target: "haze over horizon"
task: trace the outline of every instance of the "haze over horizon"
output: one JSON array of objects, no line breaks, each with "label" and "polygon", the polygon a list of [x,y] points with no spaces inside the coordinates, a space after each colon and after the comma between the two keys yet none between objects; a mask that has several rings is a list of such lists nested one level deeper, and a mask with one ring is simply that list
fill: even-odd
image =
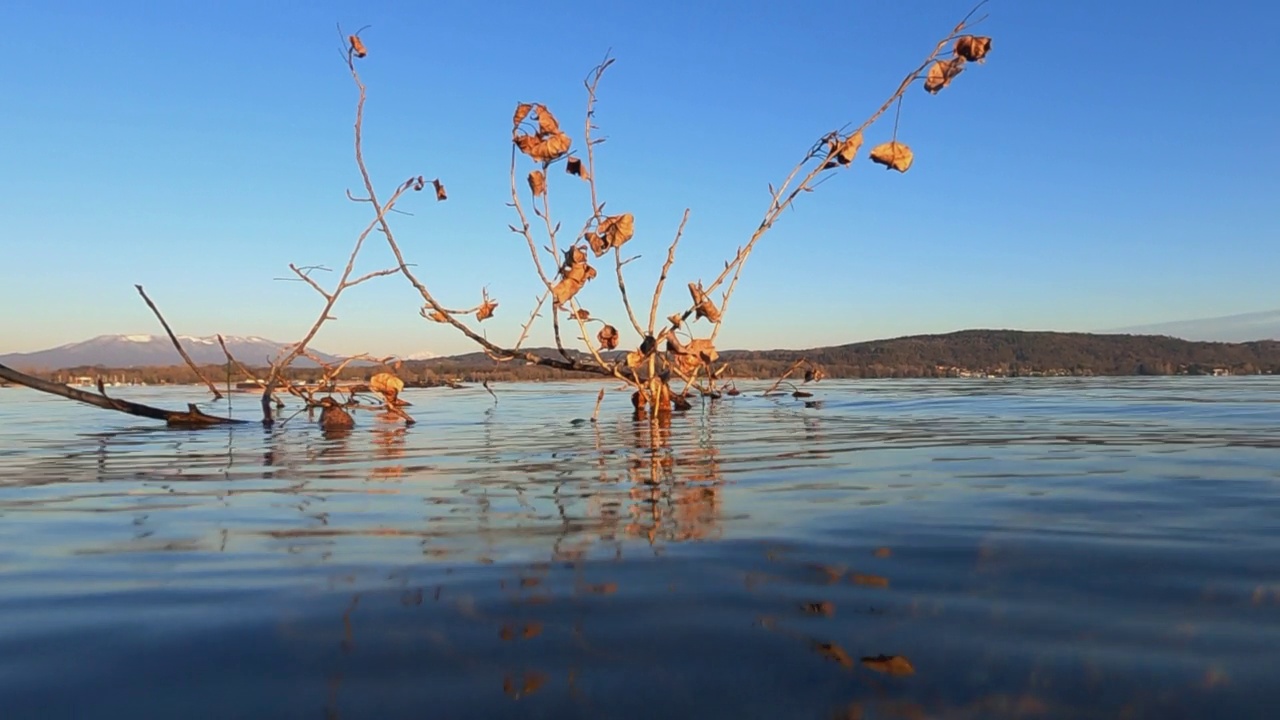
[{"label": "haze over horizon", "polygon": [[[443,303],[473,306],[486,286],[501,306],[480,328],[497,341],[515,339],[540,290],[523,240],[507,231],[511,112],[517,101],[546,102],[581,146],[584,76],[609,49],[618,60],[601,85],[596,121],[608,142],[596,148],[599,187],[611,211],[635,213],[637,233],[626,250],[643,255],[625,269],[644,308],[684,207],[692,208],[662,313],[686,304],[685,281],[711,278],[754,229],[776,184],[817,136],[870,114],[971,4],[934,0],[904,11],[887,0],[859,5],[857,27],[893,27],[893,32],[856,32],[856,41],[813,42],[819,19],[848,16],[846,3],[605,6],[569,3],[550,7],[555,35],[575,40],[531,45],[526,5],[339,3],[264,6],[237,0],[215,5],[16,3],[10,47],[24,64],[0,85],[23,109],[1,117],[0,209],[7,221],[0,288],[0,353],[34,351],[105,335],[161,332],[131,284],[142,283],[179,334],[259,336],[286,343],[302,336],[321,308],[321,298],[300,282],[282,282],[290,262],[341,267],[370,210],[344,197],[361,183],[350,155],[354,89],[341,61],[334,23],[366,30],[366,160],[384,191],[411,174],[442,178],[449,200],[416,195],[392,221],[407,255]],[[802,348],[978,327],[1089,332],[1239,318],[1274,306],[1280,208],[1276,204],[1280,105],[1255,70],[1270,63],[1280,7],[1239,3],[1206,10],[1188,3],[1017,3],[994,1],[980,31],[995,38],[991,57],[934,98],[914,87],[903,104],[899,136],[917,155],[910,173],[889,173],[860,159],[784,216],[749,261],[718,342],[724,348]],[[462,353],[476,347],[449,328],[420,319],[418,296],[396,276],[355,288],[312,344],[333,353]],[[581,303],[622,328],[612,267],[603,264]],[[552,179],[557,215],[576,229],[587,206],[582,183],[559,172]],[[358,272],[390,266],[389,253],[375,241]],[[539,327],[528,344],[550,346],[549,329]],[[1176,64],[1177,72],[1146,72],[1157,61]],[[890,124],[867,137],[872,144],[888,139]],[[1209,51],[1187,55],[1188,38]]]}]

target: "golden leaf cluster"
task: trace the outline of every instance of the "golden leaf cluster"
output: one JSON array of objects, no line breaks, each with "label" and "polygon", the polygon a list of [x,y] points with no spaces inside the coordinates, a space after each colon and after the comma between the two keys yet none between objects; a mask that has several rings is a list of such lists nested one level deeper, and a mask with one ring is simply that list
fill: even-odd
[{"label": "golden leaf cluster", "polygon": [[877,146],[870,153],[871,160],[876,163],[901,172],[906,172],[910,167],[913,161],[913,153],[907,145],[895,141],[891,141]]},{"label": "golden leaf cluster", "polygon": [[561,278],[552,288],[553,301],[558,305],[562,304],[578,293],[585,284],[596,276],[596,270],[587,264],[587,256],[585,248],[576,245],[565,252],[565,260],[560,270]]},{"label": "golden leaf cluster", "polygon": [[600,257],[611,248],[618,248],[634,236],[634,219],[632,213],[624,213],[619,215],[606,217],[600,221],[595,232],[589,232],[583,236],[591,247],[596,257]]},{"label": "golden leaf cluster", "polygon": [[710,338],[698,338],[690,340],[687,344],[682,344],[674,335],[668,338],[667,349],[671,354],[673,364],[679,372],[685,375],[691,375],[703,366],[708,366],[720,358]]},{"label": "golden leaf cluster", "polygon": [[[540,104],[520,103],[513,116],[513,141],[520,151],[536,161],[549,163],[563,155],[569,150],[572,141],[567,134],[560,130],[558,122],[546,107]],[[521,132],[520,125],[532,114],[536,120],[537,129],[534,133]]]}]

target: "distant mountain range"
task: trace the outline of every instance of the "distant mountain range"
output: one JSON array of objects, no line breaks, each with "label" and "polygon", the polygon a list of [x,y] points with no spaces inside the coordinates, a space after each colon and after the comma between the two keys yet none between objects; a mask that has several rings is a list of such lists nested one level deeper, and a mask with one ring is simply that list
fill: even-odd
[{"label": "distant mountain range", "polygon": [[[48,370],[98,365],[113,368],[126,368],[182,365],[183,361],[166,336],[144,335],[103,335],[84,341],[35,352],[0,355],[0,364],[24,370]],[[237,360],[250,366],[263,366],[276,357],[287,344],[258,337],[223,336],[227,348]],[[179,336],[184,348],[197,364],[221,364],[225,362],[225,356],[215,337]],[[337,360],[337,356],[313,350],[313,354],[327,362]],[[311,361],[303,358],[298,361],[299,366],[315,366]]]},{"label": "distant mountain range", "polygon": [[1192,320],[1186,320],[1113,329],[1106,332],[1151,335],[1164,335],[1194,341],[1223,342],[1246,342],[1260,340],[1280,339],[1280,310],[1267,311]]}]

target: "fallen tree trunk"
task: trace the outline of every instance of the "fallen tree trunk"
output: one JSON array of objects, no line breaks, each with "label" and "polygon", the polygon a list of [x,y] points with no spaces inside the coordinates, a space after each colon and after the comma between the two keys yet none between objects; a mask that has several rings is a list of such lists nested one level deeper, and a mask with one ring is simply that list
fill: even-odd
[{"label": "fallen tree trunk", "polygon": [[142,417],[166,421],[169,426],[195,428],[231,424],[241,424],[247,421],[209,415],[200,410],[193,404],[188,404],[187,411],[173,411],[109,397],[103,392],[95,394],[28,375],[0,364],[0,378],[29,388],[102,408]]}]

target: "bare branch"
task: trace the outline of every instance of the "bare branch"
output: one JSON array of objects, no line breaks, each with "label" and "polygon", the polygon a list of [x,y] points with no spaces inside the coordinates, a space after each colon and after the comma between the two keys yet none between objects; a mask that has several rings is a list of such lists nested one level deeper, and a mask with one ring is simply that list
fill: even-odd
[{"label": "bare branch", "polygon": [[215,400],[221,399],[223,396],[209,379],[207,379],[185,350],[157,307],[147,295],[140,284],[135,284],[136,289],[157,318],[177,351],[188,366],[207,386],[213,395]]}]

